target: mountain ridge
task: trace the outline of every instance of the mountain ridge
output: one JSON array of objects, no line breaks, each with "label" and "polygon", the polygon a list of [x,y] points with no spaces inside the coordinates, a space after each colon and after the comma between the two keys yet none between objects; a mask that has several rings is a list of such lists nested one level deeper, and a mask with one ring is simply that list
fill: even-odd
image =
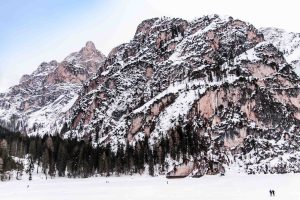
[{"label": "mountain ridge", "polygon": [[[32,134],[32,132],[36,132],[37,127],[41,128],[45,125],[49,129],[55,125],[55,120],[58,120],[62,112],[65,113],[77,97],[82,84],[95,73],[98,68],[100,68],[105,57],[102,53],[97,50],[92,42],[87,42],[85,47],[83,47],[80,51],[72,53],[61,62],[57,62],[56,60],[41,63],[37,69],[29,75],[23,75],[20,80],[19,84],[10,88],[8,93],[2,93],[0,101],[0,116],[1,125],[11,130],[24,132],[28,134]],[[51,126],[47,126],[47,124],[47,120],[51,121]],[[46,116],[51,114],[51,112],[56,113],[50,117]],[[45,133],[48,131],[44,130],[42,131]],[[67,109],[62,109],[64,106]],[[13,123],[9,124],[11,120]]]},{"label": "mountain ridge", "polygon": [[[46,82],[54,85],[65,81],[76,84],[81,83],[76,90],[76,94],[66,100],[64,106],[66,115],[58,111],[51,126],[33,126],[26,132],[33,135],[56,134],[66,139],[84,140],[95,147],[107,148],[107,155],[118,155],[123,151],[130,153],[134,147],[138,154],[148,148],[147,159],[144,154],[141,159],[149,165],[153,155],[159,173],[171,173],[173,177],[180,174],[201,176],[205,174],[215,174],[223,171],[225,165],[236,161],[249,173],[272,172],[300,172],[299,157],[300,100],[299,77],[294,71],[298,61],[289,57],[298,50],[297,34],[284,34],[281,30],[257,29],[249,23],[228,16],[210,15],[190,21],[178,18],[154,18],[143,21],[139,24],[132,40],[114,48],[94,72],[94,76],[80,75],[82,68],[76,64],[83,54],[87,57],[87,64],[94,55],[94,44],[89,43],[78,53],[73,53],[60,64],[62,69],[74,68],[75,76],[64,76],[64,71],[54,67],[49,67],[49,72],[55,68],[51,76],[47,76]],[[52,101],[53,105],[60,101],[59,97]],[[13,95],[19,94],[20,90],[12,91]],[[91,62],[88,66],[94,69],[95,64]],[[24,77],[21,82],[28,82],[28,77]],[[291,46],[281,41],[291,42]],[[174,172],[175,166],[180,170]],[[96,58],[102,57],[96,53]],[[44,116],[45,112],[37,115]],[[52,65],[59,65],[53,61]]]},{"label": "mountain ridge", "polygon": [[[170,145],[182,145],[182,135],[190,134],[198,137],[208,145],[206,151],[187,153],[186,149],[182,156],[190,159],[208,163],[212,162],[223,163],[231,161],[224,159],[229,155],[228,150],[233,148],[241,152],[250,137],[256,135],[258,141],[271,132],[280,135],[284,133],[291,135],[297,135],[299,128],[299,79],[281,52],[269,41],[264,39],[264,35],[260,31],[250,24],[231,17],[221,17],[217,15],[210,15],[189,22],[178,18],[156,18],[143,21],[138,27],[133,39],[128,43],[115,48],[108,58],[106,64],[106,72],[98,75],[92,79],[75,104],[70,120],[69,131],[63,133],[64,137],[76,137],[89,139],[96,145],[110,146],[114,152],[118,151],[120,145],[136,145],[148,138],[149,145],[154,149],[160,145],[161,140],[169,140]],[[253,170],[250,166],[258,164],[241,159]],[[249,148],[247,154],[252,154]]]}]

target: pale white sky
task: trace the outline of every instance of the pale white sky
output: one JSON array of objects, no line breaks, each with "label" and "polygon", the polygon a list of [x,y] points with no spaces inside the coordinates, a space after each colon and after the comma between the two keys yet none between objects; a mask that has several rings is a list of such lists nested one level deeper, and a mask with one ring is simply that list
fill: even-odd
[{"label": "pale white sky", "polygon": [[201,17],[207,14],[214,14],[227,15],[247,21],[258,27],[276,27],[285,29],[289,31],[300,32],[300,14],[298,5],[296,0],[275,1],[267,0],[251,0],[245,1],[239,0],[185,0],[181,1],[171,0],[122,0],[100,1],[92,0],[80,1],[65,0],[63,4],[61,0],[46,1],[41,2],[37,0],[28,1],[22,0],[18,1],[14,0],[10,0],[6,2],[1,0],[0,7],[0,26],[2,33],[0,33],[0,91],[4,91],[11,86],[18,83],[20,77],[24,74],[28,74],[35,70],[41,62],[55,60],[61,61],[69,54],[80,49],[89,40],[93,41],[98,49],[107,55],[112,48],[122,43],[129,42],[132,38],[138,24],[143,20],[148,18],[165,16],[176,17],[180,17],[189,20]]}]

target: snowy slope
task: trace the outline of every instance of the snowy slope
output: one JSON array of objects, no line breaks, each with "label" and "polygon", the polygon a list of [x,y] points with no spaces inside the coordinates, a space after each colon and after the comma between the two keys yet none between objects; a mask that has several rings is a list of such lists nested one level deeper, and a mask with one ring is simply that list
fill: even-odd
[{"label": "snowy slope", "polygon": [[[253,150],[269,148],[273,151],[278,147],[282,153],[291,154],[290,150],[283,145],[257,146],[266,136],[270,140],[274,140],[276,144],[287,134],[286,143],[291,143],[299,144],[300,106],[299,79],[287,61],[285,51],[292,55],[293,51],[289,49],[277,48],[276,43],[264,39],[264,35],[251,24],[226,16],[210,15],[191,21],[175,18],[155,18],[143,21],[137,28],[136,34],[129,43],[120,45],[112,50],[105,64],[106,71],[97,75],[89,81],[82,91],[71,112],[65,137],[89,138],[96,145],[110,145],[115,153],[120,144],[127,144],[134,145],[148,137],[149,143],[153,148],[157,147],[162,139],[167,140],[171,143],[183,133],[203,138],[208,149],[188,156],[190,160],[196,159],[200,162],[224,164],[228,162],[229,158],[232,154],[252,154]],[[239,156],[243,163],[255,171],[264,171],[263,166],[268,165],[268,171],[273,171],[279,172],[279,167],[274,165],[267,156],[258,155],[256,162],[249,162],[248,158]],[[298,154],[293,154],[293,159],[287,159],[294,167],[284,167],[283,171],[299,171],[298,163],[299,158]],[[279,156],[279,152],[274,152],[274,159]],[[215,173],[211,167],[209,174]],[[180,141],[176,140],[178,146]],[[299,151],[298,147],[294,150]]]},{"label": "snowy slope", "polygon": [[[41,199],[48,200],[79,200],[86,199],[93,200],[104,199],[117,200],[121,199],[128,200],[136,200],[143,199],[148,200],[156,199],[160,200],[171,199],[177,200],[188,199],[217,200],[223,199],[226,200],[238,200],[242,199],[247,200],[263,200],[267,199],[290,200],[298,200],[300,195],[298,188],[300,181],[300,174],[270,175],[246,175],[233,172],[223,177],[217,176],[206,176],[200,179],[189,178],[183,179],[167,179],[163,177],[158,177],[134,176],[102,178],[74,179],[58,178],[45,180],[44,177],[33,177],[32,181],[25,180],[4,182],[0,184],[0,198],[10,200],[37,200]],[[275,190],[275,197],[270,197],[269,192],[270,188]]]},{"label": "snowy slope", "polygon": [[65,127],[61,134],[65,138],[71,137],[91,142],[95,146],[108,146],[116,153],[119,147],[129,145],[137,147],[139,143],[147,140],[151,150],[158,152],[162,151],[160,141],[167,141],[175,149],[187,144],[185,140],[189,137],[198,142],[199,151],[192,151],[193,147],[188,145],[186,152],[178,151],[179,156],[165,161],[169,163],[182,162],[184,157],[192,162],[196,173],[217,174],[233,160],[240,162],[248,173],[271,172],[283,173],[288,172],[300,172],[300,134],[300,98],[299,79],[290,64],[296,66],[298,62],[298,35],[283,32],[279,30],[263,29],[259,30],[249,23],[228,16],[208,15],[192,21],[176,18],[156,18],[145,20],[138,26],[135,34],[130,42],[115,47],[104,61],[103,55],[97,51],[92,43],[88,42],[83,49],[70,55],[62,62],[42,63],[36,72],[21,79],[20,84],[10,89],[8,93],[0,95],[0,123],[6,127],[31,134],[60,133],[61,126]]},{"label": "snowy slope", "polygon": [[82,87],[83,83],[93,75],[98,69],[101,71],[102,62],[106,58],[102,53],[97,50],[92,42],[87,42],[86,46],[81,49],[80,51],[73,53],[60,63],[56,61],[52,61],[48,63],[44,62],[30,75],[24,75],[21,79],[19,84],[10,88],[8,92],[0,94],[0,124],[5,127],[15,131],[19,131],[32,135],[38,134],[43,135],[47,133],[50,134],[59,133],[64,121],[63,115],[68,112],[78,97],[78,93]]},{"label": "snowy slope", "polygon": [[262,28],[260,29],[264,35],[265,40],[269,41],[270,42],[280,50],[284,55],[287,61],[288,62],[294,66],[296,74],[297,73],[299,77],[300,75],[300,34],[298,33],[288,32],[284,30],[276,28]]}]

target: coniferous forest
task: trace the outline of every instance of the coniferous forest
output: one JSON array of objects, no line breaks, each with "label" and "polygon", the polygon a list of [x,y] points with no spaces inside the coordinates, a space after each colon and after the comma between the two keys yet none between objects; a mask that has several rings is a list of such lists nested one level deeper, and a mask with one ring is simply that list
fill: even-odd
[{"label": "coniferous forest", "polygon": [[[46,177],[55,177],[55,176],[72,178],[81,177],[85,178],[96,175],[107,176],[113,175],[117,176],[122,175],[141,174],[146,172],[153,176],[155,171],[165,174],[169,168],[166,158],[169,156],[175,160],[185,159],[191,156],[195,156],[202,152],[206,152],[210,144],[207,143],[208,139],[202,138],[195,134],[187,134],[189,130],[188,125],[184,129],[179,127],[171,133],[169,138],[162,138],[158,144],[151,148],[148,142],[148,138],[133,145],[128,144],[124,145],[119,144],[117,150],[112,150],[109,144],[106,146],[100,146],[93,147],[90,141],[78,140],[77,138],[69,139],[63,139],[58,135],[50,136],[45,134],[43,137],[37,136],[28,136],[11,132],[3,128],[0,129],[0,142],[5,140],[6,146],[1,148],[1,154],[4,159],[4,163],[3,172],[14,170],[22,171],[30,175],[34,170],[38,173],[44,173]],[[27,166],[23,166],[12,158],[14,157],[27,159]]]}]

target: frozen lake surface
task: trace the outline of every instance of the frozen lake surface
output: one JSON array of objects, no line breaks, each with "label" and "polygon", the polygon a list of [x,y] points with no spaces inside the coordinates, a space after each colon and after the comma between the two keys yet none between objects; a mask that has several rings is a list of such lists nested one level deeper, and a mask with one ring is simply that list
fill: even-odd
[{"label": "frozen lake surface", "polygon": [[[163,177],[134,176],[114,177],[98,177],[83,179],[78,179],[58,178],[45,180],[38,176],[34,176],[32,181],[25,180],[14,180],[6,182],[0,182],[0,200],[97,200],[103,199],[108,200],[145,200],[149,199],[154,200],[181,200],[185,199],[218,200],[264,200],[268,199],[293,200],[300,200],[300,174],[249,175],[230,172],[223,176],[216,175],[214,176],[205,176],[201,178],[167,179]],[[270,197],[269,192],[270,189],[274,189],[276,193],[276,197]]]}]

